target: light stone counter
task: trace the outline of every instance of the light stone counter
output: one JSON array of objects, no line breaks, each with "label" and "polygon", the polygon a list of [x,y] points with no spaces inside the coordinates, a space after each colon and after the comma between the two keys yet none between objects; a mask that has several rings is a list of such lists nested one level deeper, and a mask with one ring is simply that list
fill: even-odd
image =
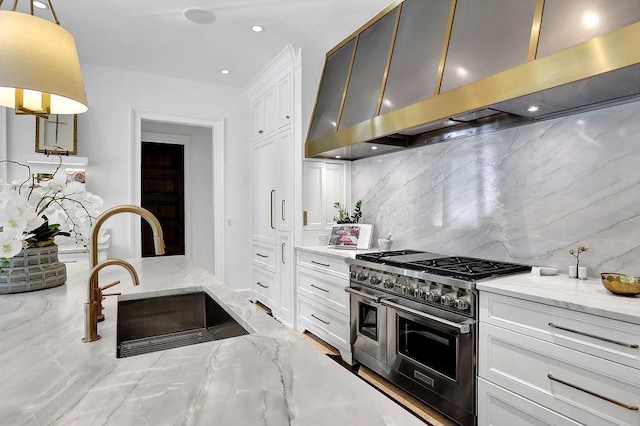
[{"label": "light stone counter", "polygon": [[640,324],[640,297],[628,297],[615,295],[606,290],[599,279],[590,279],[586,280],[572,279],[566,275],[548,276],[533,276],[529,274],[519,274],[480,282],[475,285],[478,290],[495,293],[542,303],[632,323]]},{"label": "light stone counter", "polygon": [[150,292],[166,289],[201,287],[216,299],[225,303],[239,322],[254,332],[250,335],[121,359],[115,357],[115,339],[117,299],[111,296],[104,301],[106,320],[98,325],[102,339],[89,344],[83,343],[83,306],[87,292],[88,262],[68,264],[68,281],[64,286],[37,292],[0,296],[0,423],[14,425],[81,425],[176,424],[199,425],[420,425],[421,421],[327,357],[323,355],[251,304],[241,299],[221,282],[183,257],[157,257],[131,261],[139,273],[141,285],[133,288],[129,275],[121,268],[111,265],[100,272],[101,284],[121,279],[123,283],[111,290],[126,293]]},{"label": "light stone counter", "polygon": [[324,255],[342,259],[350,258],[355,259],[356,254],[369,253],[374,252],[378,252],[378,249],[367,249],[369,250],[362,249],[358,250],[354,249],[333,249],[326,246],[297,246],[296,249],[300,251],[304,251],[312,253]]}]

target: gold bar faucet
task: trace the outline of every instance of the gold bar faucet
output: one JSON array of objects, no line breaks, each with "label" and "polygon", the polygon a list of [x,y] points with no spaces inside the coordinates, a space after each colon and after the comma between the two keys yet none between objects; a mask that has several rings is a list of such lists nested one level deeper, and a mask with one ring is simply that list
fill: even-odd
[{"label": "gold bar faucet", "polygon": [[132,213],[137,214],[146,220],[151,227],[153,232],[154,246],[156,255],[165,254],[165,248],[162,229],[157,218],[150,212],[142,207],[131,205],[120,205],[107,210],[97,217],[95,222],[92,228],[90,246],[91,270],[89,277],[88,290],[88,301],[85,305],[85,337],[81,340],[88,343],[99,339],[100,335],[97,332],[97,322],[104,319],[102,312],[102,302],[103,296],[108,296],[102,293],[103,290],[119,283],[117,282],[100,287],[99,282],[98,272],[103,268],[110,265],[120,265],[130,272],[134,286],[139,284],[137,273],[131,264],[123,260],[117,259],[108,259],[98,264],[98,235],[101,225],[109,218],[120,213]]}]

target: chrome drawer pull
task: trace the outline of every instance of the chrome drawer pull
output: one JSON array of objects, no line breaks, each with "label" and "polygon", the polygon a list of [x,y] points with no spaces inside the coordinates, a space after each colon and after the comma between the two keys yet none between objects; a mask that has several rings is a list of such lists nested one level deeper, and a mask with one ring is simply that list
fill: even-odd
[{"label": "chrome drawer pull", "polygon": [[323,288],[317,286],[313,284],[310,284],[311,287],[318,289],[325,292],[329,292],[330,291]]},{"label": "chrome drawer pull", "polygon": [[548,374],[548,377],[550,380],[558,382],[567,386],[581,391],[596,397],[612,403],[632,411],[638,411],[640,407],[636,406],[632,406],[615,400],[586,389],[576,385],[574,385],[563,380],[556,378],[552,374]]},{"label": "chrome drawer pull", "polygon": [[324,320],[318,317],[313,314],[311,314],[312,317],[318,320],[327,325],[331,324],[330,323],[330,322]]},{"label": "chrome drawer pull", "polygon": [[262,283],[258,281],[257,283],[256,281],[256,284],[263,288],[268,288],[268,286],[263,284]]},{"label": "chrome drawer pull", "polygon": [[326,267],[330,267],[330,265],[328,264],[326,264],[312,260],[311,259],[311,263]]},{"label": "chrome drawer pull", "polygon": [[260,253],[256,253],[256,256],[264,258],[268,258],[268,255],[264,255]]},{"label": "chrome drawer pull", "polygon": [[593,338],[611,343],[631,348],[637,349],[640,346],[637,344],[633,344],[622,342],[591,334],[584,332],[571,329],[556,325],[550,322],[548,324],[550,327],[562,330]]}]

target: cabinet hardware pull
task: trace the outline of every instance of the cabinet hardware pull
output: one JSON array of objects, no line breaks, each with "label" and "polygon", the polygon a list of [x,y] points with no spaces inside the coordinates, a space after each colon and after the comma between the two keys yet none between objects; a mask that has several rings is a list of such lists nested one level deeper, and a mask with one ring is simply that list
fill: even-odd
[{"label": "cabinet hardware pull", "polygon": [[558,382],[567,386],[581,391],[596,397],[612,403],[632,411],[638,411],[640,407],[628,405],[605,396],[599,394],[581,387],[567,382],[563,380],[559,379],[555,377],[550,373],[547,375],[550,380]]},{"label": "cabinet hardware pull", "polygon": [[265,285],[258,281],[257,280],[256,284],[263,288],[268,288],[268,285]]},{"label": "cabinet hardware pull", "polygon": [[285,208],[285,200],[282,200],[281,205],[281,218],[284,223],[285,220],[284,212]]},{"label": "cabinet hardware pull", "polygon": [[571,329],[561,326],[559,326],[553,323],[549,322],[548,324],[550,327],[566,331],[585,336],[615,344],[626,347],[635,349],[639,348],[639,344],[634,344],[622,342],[603,337],[584,332]]},{"label": "cabinet hardware pull", "polygon": [[265,132],[263,130],[259,130],[258,133],[261,134]]},{"label": "cabinet hardware pull", "polygon": [[285,264],[285,260],[283,259],[285,259],[284,252],[285,243],[282,243],[281,246],[281,260],[282,264]]},{"label": "cabinet hardware pull", "polygon": [[264,258],[268,258],[268,255],[264,255],[260,253],[256,253],[256,256]]},{"label": "cabinet hardware pull", "polygon": [[311,314],[312,317],[320,321],[325,324],[329,324],[331,323],[320,318],[313,314]]},{"label": "cabinet hardware pull", "polygon": [[288,115],[285,116],[286,119],[290,119],[290,116]]},{"label": "cabinet hardware pull", "polygon": [[270,227],[275,230],[274,219],[274,213],[273,215],[274,209],[274,202],[275,190],[271,190],[270,195]]},{"label": "cabinet hardware pull", "polygon": [[318,289],[325,292],[329,292],[330,291],[323,288],[317,286],[313,284],[310,284],[311,287]]},{"label": "cabinet hardware pull", "polygon": [[311,263],[326,267],[330,267],[330,265],[328,264],[326,264],[312,260],[311,259]]}]

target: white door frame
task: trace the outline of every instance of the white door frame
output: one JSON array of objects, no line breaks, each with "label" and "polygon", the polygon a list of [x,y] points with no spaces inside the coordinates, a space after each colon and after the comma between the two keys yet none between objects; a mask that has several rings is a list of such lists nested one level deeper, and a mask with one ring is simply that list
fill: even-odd
[{"label": "white door frame", "polygon": [[[224,203],[224,118],[209,118],[188,116],[176,113],[150,110],[138,108],[131,108],[132,170],[132,204],[141,205],[141,185],[140,181],[141,171],[142,120],[147,120],[184,125],[188,125],[211,128],[212,134],[212,162],[213,168],[211,189],[214,208],[212,212],[214,229],[214,275],[224,281],[225,272],[224,267],[224,216],[225,212]],[[141,257],[141,248],[140,221],[132,219],[131,224],[132,237],[131,242],[131,253],[134,258]],[[184,200],[186,205],[189,200]]]}]

